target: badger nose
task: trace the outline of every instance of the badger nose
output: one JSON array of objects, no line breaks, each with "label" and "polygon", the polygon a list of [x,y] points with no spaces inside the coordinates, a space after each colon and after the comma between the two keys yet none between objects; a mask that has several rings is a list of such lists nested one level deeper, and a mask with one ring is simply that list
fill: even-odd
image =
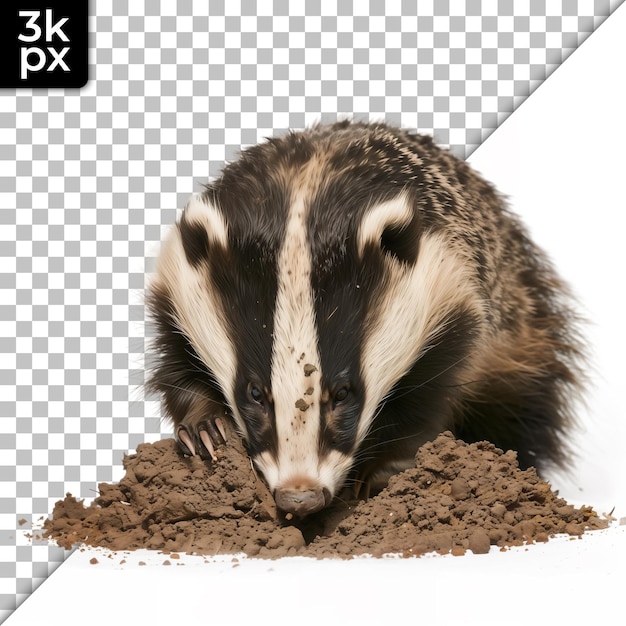
[{"label": "badger nose", "polygon": [[304,517],[320,510],[330,503],[330,494],[327,489],[315,488],[304,489],[290,488],[280,488],[275,491],[274,496],[277,507],[285,513],[290,513],[299,517]]}]

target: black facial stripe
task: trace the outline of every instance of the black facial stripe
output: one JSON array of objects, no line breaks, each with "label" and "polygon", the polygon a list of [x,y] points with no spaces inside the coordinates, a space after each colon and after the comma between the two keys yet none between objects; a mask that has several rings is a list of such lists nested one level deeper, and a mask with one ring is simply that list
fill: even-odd
[{"label": "black facial stripe", "polygon": [[246,427],[249,453],[253,454],[275,446],[273,412],[268,404],[266,413],[247,396],[250,381],[269,390],[270,382],[274,306],[277,290],[276,260],[267,251],[261,252],[249,247],[242,249],[233,244],[233,248],[218,251],[211,257],[210,270],[211,280],[221,299],[235,349],[237,368],[235,382],[235,397],[238,408]]},{"label": "black facial stripe", "polygon": [[[220,208],[227,222],[228,248],[214,247],[209,264],[209,274],[213,289],[220,299],[235,349],[237,368],[234,385],[235,402],[246,428],[246,437],[249,454],[253,456],[263,451],[275,452],[277,448],[275,421],[271,398],[271,366],[275,302],[278,288],[278,274],[277,259],[284,237],[285,218],[288,207],[288,191],[261,169],[263,165],[262,160],[248,156],[226,167],[222,178],[206,190],[213,203]],[[251,382],[270,394],[263,407],[249,397],[249,386]]]},{"label": "black facial stripe", "polygon": [[[356,241],[352,239],[345,242],[329,242],[328,247],[312,246],[313,268],[312,285],[315,296],[315,310],[318,329],[319,350],[321,361],[323,402],[320,408],[320,445],[322,456],[324,451],[334,449],[348,455],[354,452],[357,429],[364,399],[363,383],[360,366],[365,323],[372,296],[379,290],[385,271],[382,255],[380,249],[372,250],[370,255],[360,258],[356,246]],[[333,393],[340,385],[349,384],[350,394],[346,402],[333,407]]]}]

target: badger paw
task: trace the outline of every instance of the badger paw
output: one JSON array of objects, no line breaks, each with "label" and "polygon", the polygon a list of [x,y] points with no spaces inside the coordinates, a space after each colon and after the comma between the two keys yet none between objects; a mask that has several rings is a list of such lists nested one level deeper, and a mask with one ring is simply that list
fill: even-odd
[{"label": "badger paw", "polygon": [[226,442],[226,432],[221,417],[205,418],[192,424],[194,425],[182,423],[177,426],[175,433],[175,438],[183,453],[190,456],[199,456],[203,459],[211,458],[214,462],[217,458],[215,451],[216,447]]}]

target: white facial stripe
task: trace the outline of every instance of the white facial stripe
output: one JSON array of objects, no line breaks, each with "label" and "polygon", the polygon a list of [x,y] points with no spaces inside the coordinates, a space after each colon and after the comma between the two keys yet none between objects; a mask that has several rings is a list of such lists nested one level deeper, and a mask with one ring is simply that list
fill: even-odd
[{"label": "white facial stripe", "polygon": [[306,210],[303,191],[294,195],[286,227],[285,242],[278,258],[278,289],[274,320],[274,338],[271,371],[271,380],[278,445],[278,472],[276,476],[277,483],[269,486],[274,488],[295,476],[306,476],[314,479],[318,472],[318,445],[321,365],[318,350],[318,337],[314,307],[314,297],[311,285],[311,260],[306,231]]},{"label": "white facial stripe", "polygon": [[367,211],[361,223],[358,234],[358,251],[361,255],[364,248],[367,243],[374,242],[379,243],[385,229],[390,226],[397,226],[408,225],[411,221],[413,217],[413,211],[406,193],[403,193],[388,201],[378,204]]},{"label": "white facial stripe", "polygon": [[429,346],[429,341],[436,337],[454,307],[463,304],[480,316],[482,312],[482,306],[475,293],[466,263],[454,252],[440,235],[423,235],[421,240],[419,257],[413,268],[388,260],[388,276],[382,302],[376,311],[371,312],[361,358],[361,368],[366,390],[366,398],[357,434],[357,443],[361,442],[366,435],[377,407],[396,382],[402,377]]},{"label": "white facial stripe", "polygon": [[190,340],[200,358],[215,377],[231,409],[241,432],[246,432],[234,401],[234,384],[236,373],[236,356],[229,334],[226,320],[219,304],[215,299],[210,297],[207,287],[209,283],[205,268],[195,269],[188,264],[182,243],[180,232],[177,228],[173,228],[162,249],[157,270],[158,279],[171,292],[176,311],[176,323],[185,336]]}]

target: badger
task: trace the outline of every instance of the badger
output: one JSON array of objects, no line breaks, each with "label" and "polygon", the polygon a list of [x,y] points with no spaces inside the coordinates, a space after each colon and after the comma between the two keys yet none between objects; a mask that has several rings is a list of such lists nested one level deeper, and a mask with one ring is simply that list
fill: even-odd
[{"label": "badger", "polygon": [[191,197],[163,244],[146,302],[154,327],[153,365],[146,385],[161,398],[182,453],[211,458],[225,437],[223,420],[232,420],[255,467],[273,494],[279,511],[302,518],[325,508],[345,485],[377,486],[392,474],[413,465],[416,448],[446,429],[467,442],[489,440],[501,448],[516,450],[521,467],[564,466],[570,457],[567,434],[574,422],[572,407],[581,382],[581,340],[569,290],[495,188],[449,151],[436,146],[431,137],[382,124],[343,121],[276,137],[242,151],[239,159],[224,166],[220,176]]}]

